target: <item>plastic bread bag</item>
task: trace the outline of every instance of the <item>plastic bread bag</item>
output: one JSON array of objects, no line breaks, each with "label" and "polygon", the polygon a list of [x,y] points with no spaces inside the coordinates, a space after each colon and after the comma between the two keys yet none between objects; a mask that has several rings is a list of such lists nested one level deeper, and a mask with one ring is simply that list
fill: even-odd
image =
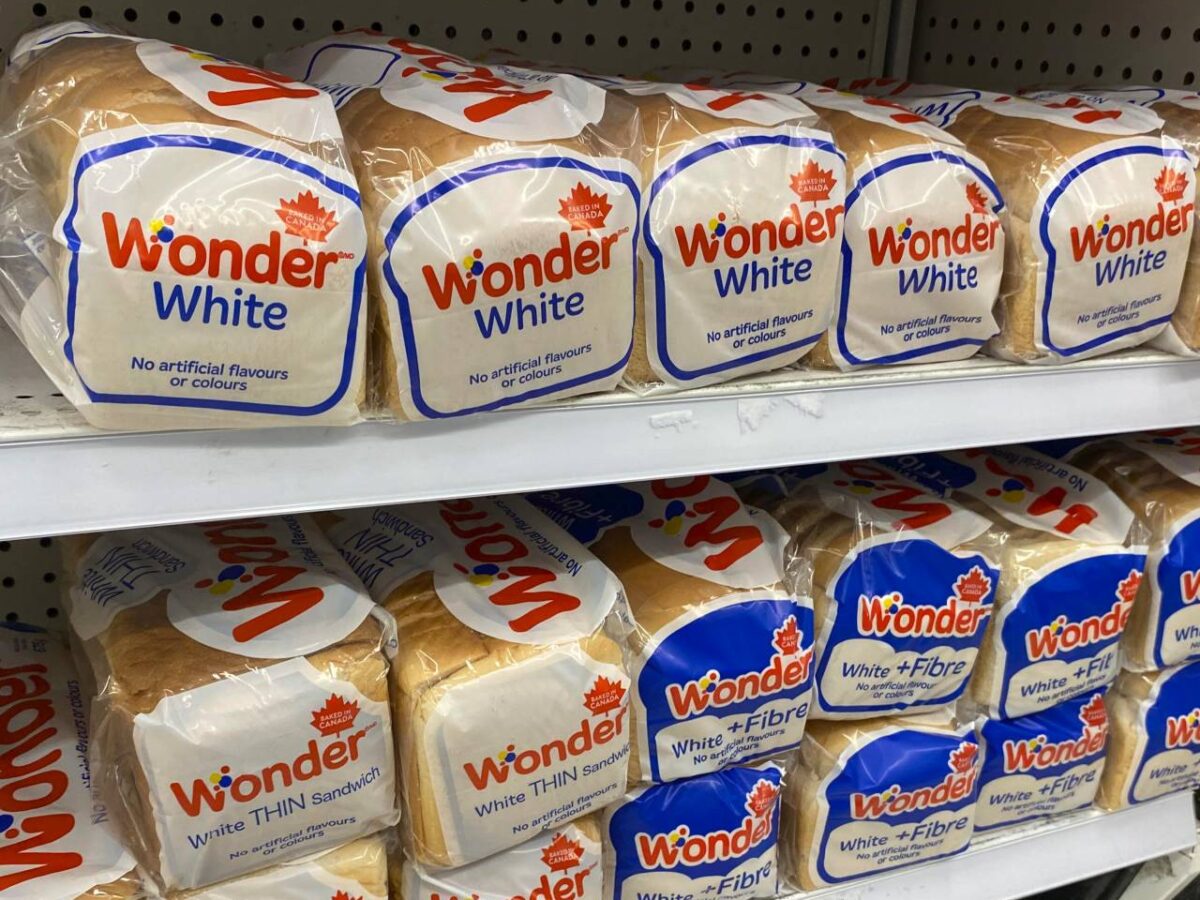
[{"label": "plastic bread bag", "polygon": [[785,752],[799,745],[812,699],[813,622],[811,601],[785,587],[784,554],[786,535],[770,517],[741,503],[732,487],[715,477],[697,476],[627,485],[547,491],[531,495],[529,499],[584,543],[615,573],[625,588],[631,691],[631,723],[637,746],[630,763],[630,781],[672,781]]},{"label": "plastic bread bag", "polygon": [[1120,669],[1119,645],[1142,580],[1148,535],[1124,501],[1100,479],[1029,447],[1015,446],[967,451],[909,455],[880,460],[881,464],[936,490],[941,490],[992,521],[993,532],[1004,535],[993,613],[968,686],[968,695],[991,717],[1009,718],[1028,715],[1111,683]]},{"label": "plastic bread bag", "polygon": [[870,97],[884,99],[910,109],[941,128],[948,126],[962,109],[984,99],[993,99],[1001,95],[997,93],[978,89],[932,84],[915,83],[893,78],[857,78],[853,79],[832,79],[822,82],[823,86]]},{"label": "plastic bread bag", "polygon": [[632,338],[639,185],[634,161],[638,130],[634,106],[575,76],[477,63],[400,38],[358,34],[330,38],[276,59],[287,71],[317,80],[358,79],[357,85],[331,85],[363,192],[373,261],[371,272],[373,373],[387,405],[404,418],[442,418],[609,389],[617,385],[629,358]]},{"label": "plastic bread bag", "polygon": [[856,718],[913,713],[954,702],[966,688],[992,609],[997,579],[998,538],[988,519],[874,462],[833,463],[804,479],[786,499],[767,510],[790,534],[788,577],[796,595],[812,596],[815,610],[816,649],[814,718]]},{"label": "plastic bread bag", "polygon": [[812,722],[801,749],[801,764],[785,788],[780,846],[785,879],[808,891],[956,854],[969,846],[975,820],[980,760],[973,722],[958,723],[948,710],[901,718],[880,718],[849,722]]},{"label": "plastic bread bag", "polygon": [[331,101],[318,90],[268,72],[176,45],[103,31],[90,24],[71,22],[32,32],[16,44],[0,92],[0,313],[66,397],[96,426],[121,429],[348,424],[359,419],[364,394],[366,241],[359,196]]},{"label": "plastic bread bag", "polygon": [[602,897],[601,842],[599,815],[592,814],[545,831],[517,846],[457,869],[432,871],[397,854],[393,856],[392,896],[400,900],[440,900],[445,897],[508,900],[519,897],[534,900],[597,900]]},{"label": "plastic bread bag", "polygon": [[78,539],[70,555],[70,621],[100,689],[96,727],[97,785],[148,879],[165,893],[207,886],[339,846],[395,823],[398,817],[387,684],[388,655],[394,651],[395,633],[352,573],[309,518],[286,516],[123,532]]},{"label": "plastic bread bag", "polygon": [[89,704],[66,647],[59,636],[26,626],[7,625],[0,627],[0,713],[4,766],[0,773],[0,818],[4,853],[0,860],[0,895],[17,900],[131,900],[139,895],[133,857],[123,848],[104,804],[92,792],[89,750],[90,739]]},{"label": "plastic bread bag", "polygon": [[603,824],[605,900],[635,900],[649,896],[678,897],[720,896],[723,900],[745,900],[774,897],[778,891],[777,849],[780,825],[780,795],[786,771],[782,760],[752,766],[740,765],[670,783],[637,788],[606,810]]},{"label": "plastic bread bag", "polygon": [[1179,791],[1194,791],[1200,784],[1200,664],[1193,662],[1160,670],[1143,672],[1123,671],[1105,698],[1110,724],[1110,737],[1106,763],[1097,795],[1097,804],[1105,809],[1114,810]]},{"label": "plastic bread bag", "polygon": [[1109,724],[1103,687],[1038,712],[1010,719],[982,718],[976,722],[982,762],[975,827],[978,833],[1092,806],[1104,767]]},{"label": "plastic bread bag", "polygon": [[515,497],[367,509],[322,515],[323,524],[335,545],[381,605],[396,621],[401,642],[390,681],[406,805],[404,828],[408,856],[425,868],[459,867],[507,849],[616,800],[625,789],[630,748],[628,678],[621,649],[620,583],[604,565],[536,509]]},{"label": "plastic bread bag", "polygon": [[1122,642],[1123,666],[1138,670],[1164,668],[1200,657],[1200,554],[1200,431],[1193,429],[1172,429],[1110,439],[1087,441],[1065,451],[1064,460],[1106,482],[1136,514],[1143,529],[1149,534],[1145,573]]}]

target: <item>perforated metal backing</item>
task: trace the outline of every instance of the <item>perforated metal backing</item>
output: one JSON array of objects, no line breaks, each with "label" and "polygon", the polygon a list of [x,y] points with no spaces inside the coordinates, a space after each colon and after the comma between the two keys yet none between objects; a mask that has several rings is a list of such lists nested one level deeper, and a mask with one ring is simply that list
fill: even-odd
[{"label": "perforated metal backing", "polygon": [[412,37],[466,56],[488,47],[505,47],[533,56],[603,71],[637,72],[668,65],[745,69],[811,78],[867,72],[882,74],[890,0],[591,0],[433,0],[426,2],[387,0],[288,0],[203,0],[95,0],[83,5],[77,2],[6,0],[0,4],[0,49],[6,52],[22,32],[37,25],[68,18],[89,17],[124,26],[135,33],[186,43],[197,48],[252,61],[272,49],[289,47],[342,29],[370,25],[390,33]]},{"label": "perforated metal backing", "polygon": [[1156,84],[1173,87],[1193,86],[1200,75],[1200,3],[1195,0],[1125,0],[1102,2],[1038,0],[1007,0],[1003,3],[963,2],[959,0],[916,0],[908,76],[910,80],[1003,89],[1039,83]]},{"label": "perforated metal backing", "polygon": [[49,538],[14,542],[0,541],[0,620],[15,621],[57,629],[64,627],[64,617],[60,614],[61,568],[60,550],[55,541]]}]

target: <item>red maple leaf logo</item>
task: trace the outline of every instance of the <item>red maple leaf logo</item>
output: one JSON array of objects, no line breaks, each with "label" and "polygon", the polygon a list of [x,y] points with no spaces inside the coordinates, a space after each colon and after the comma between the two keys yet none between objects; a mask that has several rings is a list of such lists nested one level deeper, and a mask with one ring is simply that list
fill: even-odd
[{"label": "red maple leaf logo", "polygon": [[951,770],[958,773],[967,772],[974,766],[978,751],[977,744],[964,741],[950,754],[949,763]]},{"label": "red maple leaf logo", "polygon": [[1188,183],[1186,174],[1175,169],[1164,166],[1154,181],[1155,188],[1164,202],[1176,202],[1181,199]]},{"label": "red maple leaf logo", "polygon": [[1119,599],[1124,603],[1128,604],[1133,602],[1137,595],[1143,576],[1142,572],[1135,569],[1131,569],[1129,575],[1119,583],[1116,593]]},{"label": "red maple leaf logo", "polygon": [[306,241],[324,242],[337,223],[332,211],[324,209],[315,195],[310,191],[306,190],[290,201],[280,198],[280,206],[276,209],[277,215],[284,224],[286,233],[299,237]]},{"label": "red maple leaf logo", "polygon": [[577,183],[566,199],[560,199],[560,215],[569,223],[572,231],[582,230],[591,231],[604,228],[606,217],[612,208],[607,199],[607,194],[598,194],[582,183]]},{"label": "red maple leaf logo", "polygon": [[797,626],[797,621],[795,615],[788,615],[782,626],[774,630],[773,645],[782,655],[792,655],[798,652],[801,633]]},{"label": "red maple leaf logo", "polygon": [[990,592],[992,585],[992,579],[984,573],[979,566],[973,566],[968,573],[957,578],[953,588],[955,596],[961,601],[967,603],[974,603],[981,602]]},{"label": "red maple leaf logo", "polygon": [[343,697],[332,693],[322,707],[312,713],[311,725],[319,731],[322,736],[337,735],[353,726],[360,709],[358,702],[354,701],[347,702]]},{"label": "red maple leaf logo", "polygon": [[331,900],[363,900],[363,896],[353,897],[344,890],[339,890],[332,896]]},{"label": "red maple leaf logo", "polygon": [[966,197],[972,213],[987,214],[989,205],[989,198],[977,182],[973,181],[966,186]]},{"label": "red maple leaf logo", "polygon": [[564,871],[579,864],[584,852],[584,848],[580,842],[569,839],[565,834],[560,832],[556,834],[549,844],[542,852],[541,857],[543,861],[552,872],[559,871]]},{"label": "red maple leaf logo", "polygon": [[747,796],[744,805],[754,818],[763,818],[770,814],[774,806],[779,793],[779,788],[766,779],[759,779],[752,790]]},{"label": "red maple leaf logo", "polygon": [[1107,728],[1108,718],[1102,695],[1098,693],[1093,695],[1089,701],[1080,711],[1079,716],[1086,728],[1098,730]]},{"label": "red maple leaf logo", "polygon": [[816,203],[823,200],[829,200],[831,192],[837,182],[832,174],[832,170],[823,170],[815,160],[809,160],[799,171],[790,177],[790,188],[795,192],[802,202],[811,202]]},{"label": "red maple leaf logo", "polygon": [[591,690],[585,693],[584,704],[592,715],[607,714],[612,711],[619,709],[625,697],[626,689],[619,681],[611,680],[603,676],[597,676]]}]

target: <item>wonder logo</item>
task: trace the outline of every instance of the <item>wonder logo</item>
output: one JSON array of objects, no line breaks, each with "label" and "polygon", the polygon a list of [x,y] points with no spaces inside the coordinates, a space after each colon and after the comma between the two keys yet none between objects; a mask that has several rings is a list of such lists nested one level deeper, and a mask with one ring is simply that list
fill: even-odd
[{"label": "wonder logo", "polygon": [[705,567],[714,572],[725,571],[762,546],[764,542],[761,530],[748,521],[749,517],[741,503],[734,494],[709,491],[711,479],[708,475],[682,480],[659,480],[651,482],[650,489],[655,498],[662,502],[661,514],[647,521],[650,528],[661,530],[663,534],[678,538],[683,547],[703,551]]},{"label": "wonder logo", "polygon": [[1003,745],[1004,769],[1007,774],[1020,773],[1048,768],[1077,761],[1103,751],[1108,733],[1108,719],[1102,695],[1098,693],[1092,696],[1079,713],[1082,729],[1079,737],[1056,742],[1049,742],[1045,733],[1026,740],[1006,740]]},{"label": "wonder logo", "polygon": [[1115,641],[1124,630],[1130,616],[1143,574],[1137,570],[1130,570],[1128,576],[1120,582],[1115,592],[1116,600],[1105,613],[1088,616],[1076,622],[1070,620],[1066,614],[1061,614],[1048,624],[1026,632],[1026,647],[1029,660],[1036,661],[1097,643]]},{"label": "wonder logo", "polygon": [[[1096,258],[1102,254],[1112,255],[1187,233],[1191,225],[1195,206],[1193,202],[1181,203],[1188,188],[1188,179],[1185,172],[1165,165],[1153,181],[1153,188],[1160,198],[1150,214],[1115,222],[1107,212],[1083,228],[1073,226],[1070,230],[1071,253],[1075,262]],[[1106,271],[1104,280],[1109,281],[1125,276],[1119,268],[1110,275]]]},{"label": "wonder logo", "polygon": [[1200,745],[1200,706],[1181,716],[1168,716],[1166,722],[1165,745],[1167,749]]},{"label": "wonder logo", "polygon": [[770,696],[803,685],[808,678],[812,659],[812,648],[800,650],[803,637],[794,615],[789,615],[781,626],[774,630],[771,646],[773,651],[765,668],[725,678],[714,668],[698,679],[666,686],[666,695],[670,711],[678,721],[704,712],[710,708],[717,709],[741,702]]},{"label": "wonder logo", "polygon": [[992,580],[979,566],[972,566],[968,573],[958,576],[952,588],[953,593],[942,606],[906,603],[903,594],[897,591],[884,595],[859,595],[859,630],[862,635],[908,637],[945,637],[964,638],[974,636],[990,613],[990,607],[982,604],[991,592]]},{"label": "wonder logo", "polygon": [[897,514],[894,524],[897,529],[919,529],[933,525],[951,516],[953,511],[948,504],[914,484],[897,480],[889,471],[869,463],[851,462],[837,464],[832,484],[849,496],[863,501],[880,510]]},{"label": "wonder logo", "polygon": [[963,741],[949,754],[948,763],[950,773],[937,785],[906,791],[898,784],[891,785],[884,792],[867,794],[857,792],[850,794],[850,810],[852,818],[859,820],[873,820],[888,816],[896,816],[914,811],[934,808],[962,800],[970,796],[979,772],[977,764],[978,746],[974,742]]},{"label": "wonder logo", "polygon": [[981,458],[986,471],[1000,479],[1000,484],[985,489],[986,496],[1019,508],[1026,515],[1043,520],[1043,524],[1062,534],[1069,535],[1081,527],[1091,524],[1098,518],[1099,512],[1089,504],[1082,502],[1072,502],[1064,508],[1064,504],[1068,498],[1067,489],[1060,484],[1053,484],[1045,490],[1040,490],[1032,478],[1023,472],[1009,471],[999,459],[985,451],[976,450],[965,453],[970,458]]},{"label": "wonder logo", "polygon": [[[746,221],[732,221],[723,210],[708,218],[691,224],[674,226],[673,233],[682,265],[690,269],[699,264],[711,265],[728,260],[738,260],[795,249],[807,244],[818,245],[837,237],[844,206],[840,204],[831,205],[822,210],[812,209],[805,211],[794,201],[789,204],[780,217]],[[798,194],[801,203],[827,201],[836,182],[829,171],[818,168],[818,175],[809,175],[803,171],[792,176],[789,187]]]},{"label": "wonder logo", "polygon": [[995,250],[1001,224],[999,218],[991,213],[992,200],[982,186],[973,181],[966,185],[964,198],[967,208],[959,222],[953,225],[922,228],[914,224],[914,217],[909,216],[887,228],[872,227],[868,229],[869,252],[872,266],[879,267],[885,264],[896,266],[904,262],[921,263],[931,260],[990,253]]},{"label": "wonder logo", "polygon": [[773,813],[779,793],[779,786],[766,779],[759,779],[747,795],[744,804],[747,814],[737,828],[730,830],[718,830],[695,835],[687,824],[680,824],[668,833],[650,834],[638,832],[634,839],[640,865],[647,869],[672,869],[678,866],[694,866],[740,858],[773,836]]}]

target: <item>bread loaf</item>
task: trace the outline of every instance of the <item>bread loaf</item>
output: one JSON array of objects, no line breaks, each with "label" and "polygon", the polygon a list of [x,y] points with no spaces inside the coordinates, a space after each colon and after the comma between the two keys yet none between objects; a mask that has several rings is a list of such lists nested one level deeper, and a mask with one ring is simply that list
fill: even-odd
[{"label": "bread loaf", "polygon": [[957,724],[947,712],[897,718],[878,718],[855,722],[811,722],[800,751],[802,764],[785,787],[781,843],[785,877],[805,891],[944,857],[963,851],[970,843],[975,815],[979,771],[978,744],[971,724]]},{"label": "bread loaf", "polygon": [[1104,687],[1032,714],[1006,720],[991,718],[978,720],[977,730],[982,760],[975,831],[990,830],[1085,807],[1093,804],[1103,768],[1109,724],[1104,701]]},{"label": "bread loaf", "polygon": [[363,194],[371,241],[374,373],[386,403],[405,418],[442,418],[611,388],[618,383],[629,357],[633,330],[635,261],[639,183],[631,158],[637,135],[636,114],[631,105],[574,76],[479,64],[405,39],[360,34],[319,41],[281,59],[286,70],[321,81],[350,80],[359,86],[333,89]]},{"label": "bread loaf", "polygon": [[398,626],[400,650],[392,670],[391,689],[407,812],[405,828],[410,856],[424,867],[459,867],[508,848],[617,799],[624,790],[629,756],[628,685],[613,609],[621,588],[609,570],[550,521],[521,500],[508,498],[362,510],[324,515],[325,526],[336,546]]},{"label": "bread loaf", "polygon": [[603,816],[605,900],[631,900],[654,895],[720,896],[725,900],[774,897],[778,887],[777,849],[780,819],[779,795],[785,771],[782,764],[771,762],[753,766],[735,766],[684,780],[637,789],[609,807]]},{"label": "bread loaf", "polygon": [[1028,447],[1016,446],[940,454],[916,454],[881,460],[881,464],[936,490],[943,490],[992,521],[992,532],[1003,539],[995,606],[968,688],[968,695],[992,717],[1025,716],[1110,683],[1119,670],[1118,645],[1131,613],[1145,564],[1145,536],[1131,509],[1101,480]]},{"label": "bread loaf", "polygon": [[0,129],[14,163],[4,169],[6,224],[0,238],[24,250],[0,260],[0,280],[11,300],[0,311],[66,397],[96,426],[129,429],[250,425],[346,424],[358,419],[363,387],[366,243],[358,193],[330,98],[308,85],[175,45],[105,32],[75,21],[33,32],[22,40],[0,85]]},{"label": "bread loaf", "polygon": [[996,580],[995,550],[987,519],[937,495],[873,462],[834,463],[806,480],[788,498],[768,510],[791,534],[789,572],[797,595],[811,594],[815,606],[816,657],[814,718],[858,718],[917,711],[954,702],[966,686],[991,611]]},{"label": "bread loaf", "polygon": [[104,766],[95,779],[141,866],[164,892],[204,887],[337,846],[396,822],[396,796],[384,648],[395,643],[370,598],[310,520],[291,516],[108,534],[87,543],[71,573],[71,620],[101,691],[95,741]]},{"label": "bread loaf", "polygon": [[529,499],[584,543],[624,584],[629,632],[626,642],[632,680],[631,715],[638,746],[630,764],[630,781],[671,781],[788,751],[800,742],[811,701],[813,624],[811,602],[786,588],[783,568],[786,534],[767,514],[745,508],[729,485],[708,475],[628,485],[541,492]]},{"label": "bread loaf", "polygon": [[1146,569],[1122,643],[1125,667],[1134,669],[1163,668],[1200,657],[1200,605],[1195,602],[1200,595],[1200,470],[1195,449],[1200,445],[1200,433],[1193,429],[1174,429],[1082,444],[1066,457],[1071,464],[1105,481],[1132,508],[1149,537]]},{"label": "bread loaf", "polygon": [[544,832],[517,846],[458,869],[433,871],[411,861],[394,856],[392,892],[396,900],[439,900],[444,897],[473,898],[480,900],[510,900],[517,897],[547,900],[600,900],[602,889],[600,825],[597,815],[589,815]]},{"label": "bread loaf", "polygon": [[1098,806],[1113,810],[1178,791],[1191,791],[1200,786],[1200,672],[1200,663],[1191,663],[1160,670],[1141,673],[1124,670],[1105,697],[1110,726],[1110,739],[1106,762],[1097,797]]}]

